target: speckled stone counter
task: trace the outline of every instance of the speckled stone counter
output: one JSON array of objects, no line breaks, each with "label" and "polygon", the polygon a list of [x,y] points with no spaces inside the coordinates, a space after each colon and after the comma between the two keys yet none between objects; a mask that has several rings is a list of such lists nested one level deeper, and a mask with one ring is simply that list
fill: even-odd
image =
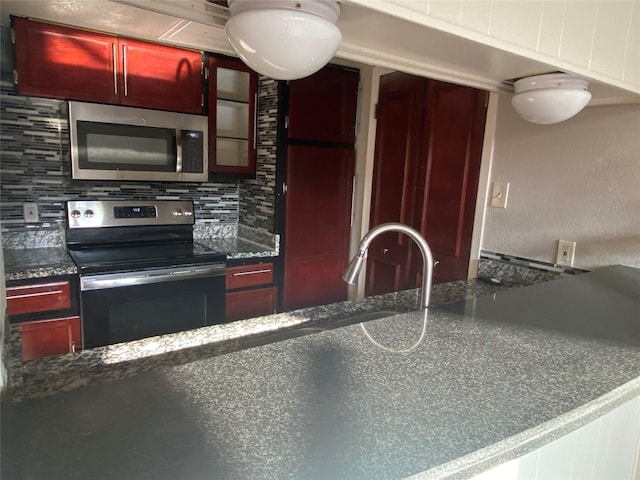
[{"label": "speckled stone counter", "polygon": [[3,406],[3,478],[57,479],[66,478],[207,479],[330,479],[464,478],[525,453],[584,424],[640,393],[640,269],[613,267],[590,273],[497,293],[444,306],[367,322],[141,373],[136,376]]},{"label": "speckled stone counter", "polygon": [[8,249],[3,249],[4,257],[5,277],[6,281],[19,280],[47,277],[59,275],[72,275],[77,273],[77,268],[74,263],[68,255],[64,247],[48,247],[46,248]]},{"label": "speckled stone counter", "polygon": [[[3,237],[3,249],[5,268],[5,277],[6,281],[40,278],[59,275],[77,274],[77,268],[65,250],[63,236],[60,230],[44,229],[40,231],[16,232],[6,232]],[[279,252],[279,236],[241,225],[195,225],[194,232],[195,241],[207,247],[225,254],[228,260],[277,256]]]},{"label": "speckled stone counter", "polygon": [[[302,327],[324,327],[355,315],[381,311],[404,312],[418,309],[419,296],[417,289],[399,292],[249,319],[125,343],[96,348],[67,355],[44,358],[24,363],[20,360],[21,338],[17,327],[12,327],[9,342],[10,359],[9,378],[9,397],[13,401],[42,396],[99,382],[123,378],[162,366],[185,363],[246,348],[258,344],[267,343],[285,331]],[[507,288],[470,280],[452,282],[433,286],[431,299],[432,305],[444,304],[501,291]]]}]

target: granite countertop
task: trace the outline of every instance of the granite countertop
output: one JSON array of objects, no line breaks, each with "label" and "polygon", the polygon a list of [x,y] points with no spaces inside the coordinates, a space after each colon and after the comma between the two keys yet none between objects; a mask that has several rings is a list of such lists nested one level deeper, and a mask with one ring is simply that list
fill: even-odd
[{"label": "granite countertop", "polygon": [[[72,275],[78,273],[77,267],[67,253],[65,246],[30,248],[3,248],[4,257],[5,279],[8,281],[41,278],[60,275]],[[225,254],[228,260],[252,258],[271,257],[279,255],[277,249],[241,237],[227,238],[211,238],[197,239],[196,241],[202,245]]]},{"label": "granite countertop", "polygon": [[539,447],[640,394],[640,269],[612,267],[585,274],[498,293],[423,311],[415,311],[193,361],[152,369],[134,376],[3,406],[3,478],[69,478],[69,471],[77,478],[223,479],[230,478],[318,479],[337,478],[369,479],[466,477]]},{"label": "granite countertop", "polygon": [[218,251],[226,254],[228,260],[278,256],[277,250],[273,248],[251,240],[240,237],[235,237],[231,238],[201,238],[194,241],[210,249]]},{"label": "granite countertop", "polygon": [[54,276],[59,275],[72,275],[77,273],[77,268],[64,247],[58,247],[31,248],[25,249],[3,249],[5,276],[6,281],[21,280]]}]

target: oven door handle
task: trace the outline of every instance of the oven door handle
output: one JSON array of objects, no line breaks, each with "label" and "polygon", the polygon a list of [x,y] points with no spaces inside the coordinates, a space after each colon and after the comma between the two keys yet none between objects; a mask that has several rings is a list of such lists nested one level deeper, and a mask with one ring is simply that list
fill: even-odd
[{"label": "oven door handle", "polygon": [[223,264],[214,266],[156,270],[152,271],[111,274],[91,275],[81,277],[81,291],[95,290],[124,287],[144,285],[158,283],[222,276],[226,275],[226,268]]}]

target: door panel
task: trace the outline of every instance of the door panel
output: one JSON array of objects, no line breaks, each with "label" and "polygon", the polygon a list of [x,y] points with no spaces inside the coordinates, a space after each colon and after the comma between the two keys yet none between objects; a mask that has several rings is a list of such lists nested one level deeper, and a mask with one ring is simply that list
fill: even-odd
[{"label": "door panel", "polygon": [[476,199],[485,119],[485,91],[430,80],[428,94],[427,151],[428,181],[421,208],[422,214],[420,228],[430,245],[438,265],[434,270],[434,282],[463,279],[467,276]]},{"label": "door panel", "polygon": [[[380,94],[377,109],[378,126],[377,124],[370,228],[386,222],[398,222],[415,227],[415,196],[418,185],[418,174],[420,151],[422,144],[420,132],[426,88],[424,79],[400,73],[394,73],[381,77]],[[379,294],[409,288],[407,261],[411,241],[404,235],[392,232],[382,234],[372,242],[368,252],[367,279],[365,290],[367,295]]]},{"label": "door panel", "polygon": [[285,253],[285,272],[283,302],[283,310],[289,310],[308,306],[347,300],[347,285],[341,278],[348,259],[348,249],[350,220],[353,176],[355,155],[354,150],[311,146],[289,146],[287,153],[287,182],[286,207],[287,213],[285,233],[286,242]]},{"label": "door panel", "polygon": [[327,66],[311,76],[304,79],[291,82],[289,98],[289,138],[353,144],[355,141],[355,123],[359,77],[355,72],[335,67]]}]

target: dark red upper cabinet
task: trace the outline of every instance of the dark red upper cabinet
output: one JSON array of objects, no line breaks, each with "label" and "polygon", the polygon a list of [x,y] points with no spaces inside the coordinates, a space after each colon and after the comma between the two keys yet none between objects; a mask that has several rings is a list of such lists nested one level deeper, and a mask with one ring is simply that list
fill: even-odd
[{"label": "dark red upper cabinet", "polygon": [[353,144],[355,140],[355,131],[359,75],[353,71],[331,66],[327,66],[311,76],[290,82],[289,97],[289,139],[301,139],[348,144]]},{"label": "dark red upper cabinet", "polygon": [[16,49],[16,63],[18,90],[19,94],[111,103],[118,103],[119,97],[116,64],[118,38],[113,36],[38,22],[16,17],[13,21]]},{"label": "dark red upper cabinet", "polygon": [[209,98],[208,102],[209,122],[209,172],[240,175],[248,177],[256,177],[256,128],[258,75],[239,60],[226,58],[210,57],[208,64],[209,75],[208,86]]},{"label": "dark red upper cabinet", "polygon": [[142,107],[189,113],[202,113],[202,56],[200,52],[122,38],[116,36],[56,25],[15,17],[13,23],[16,51],[16,77],[19,94]]},{"label": "dark red upper cabinet", "polygon": [[131,39],[119,38],[119,46],[121,73],[121,104],[130,106],[143,107],[198,114],[202,112],[202,56],[200,52],[175,48]]}]

